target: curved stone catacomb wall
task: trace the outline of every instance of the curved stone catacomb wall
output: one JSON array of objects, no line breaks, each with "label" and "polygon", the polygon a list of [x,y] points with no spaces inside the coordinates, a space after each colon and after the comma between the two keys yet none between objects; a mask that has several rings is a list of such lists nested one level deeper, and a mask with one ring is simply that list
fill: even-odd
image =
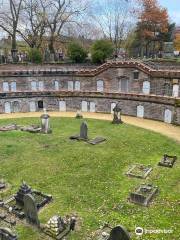
[{"label": "curved stone catacomb wall", "polygon": [[67,68],[63,69],[52,67],[39,67],[33,68],[22,66],[20,67],[16,66],[9,68],[5,65],[2,71],[0,68],[0,113],[40,111],[44,108],[53,111],[74,111],[78,110],[94,112],[111,112],[114,106],[118,101],[121,106],[123,114],[159,120],[171,123],[180,124],[180,69],[157,69],[144,63],[137,61],[122,61],[120,62],[110,62],[93,69],[86,69],[80,70]]}]

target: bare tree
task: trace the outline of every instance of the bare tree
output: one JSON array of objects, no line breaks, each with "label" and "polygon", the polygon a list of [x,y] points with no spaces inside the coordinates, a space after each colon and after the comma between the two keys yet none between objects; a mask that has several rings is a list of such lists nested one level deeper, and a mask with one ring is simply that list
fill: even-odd
[{"label": "bare tree", "polygon": [[133,9],[131,3],[133,2],[130,0],[106,0],[102,1],[98,1],[98,3],[95,9],[96,13],[98,10],[98,14],[94,14],[94,18],[96,21],[100,26],[105,38],[107,38],[111,40],[115,46],[116,54],[118,53],[118,49],[122,46],[123,39],[124,39],[127,33],[132,26],[133,25],[131,20],[133,12]]},{"label": "bare tree", "polygon": [[76,23],[78,22],[78,18],[83,10],[85,10],[85,0],[79,0],[78,2],[75,0],[44,0],[43,3],[42,3],[44,7],[48,5],[48,8],[46,8],[46,15],[47,33],[49,36],[49,49],[52,56],[55,54],[55,49],[54,44],[56,40],[60,37],[63,31],[66,24],[69,23]]},{"label": "bare tree", "polygon": [[40,47],[45,33],[46,21],[45,15],[46,11],[46,7],[43,3],[42,5],[43,0],[25,0],[24,8],[22,13],[21,20],[21,25],[20,23],[17,31],[26,42],[31,48],[38,48]]},{"label": "bare tree", "polygon": [[21,13],[23,0],[7,0],[6,9],[3,7],[0,11],[0,28],[2,29],[11,36],[12,42],[11,50],[12,54],[13,61],[16,61],[17,59],[17,40],[16,42],[17,29],[19,21],[20,13]]}]

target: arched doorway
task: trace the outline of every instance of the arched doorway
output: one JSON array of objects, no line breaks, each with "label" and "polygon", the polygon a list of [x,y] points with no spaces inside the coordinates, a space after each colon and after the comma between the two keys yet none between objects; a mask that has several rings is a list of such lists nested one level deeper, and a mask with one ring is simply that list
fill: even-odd
[{"label": "arched doorway", "polygon": [[144,107],[142,105],[138,105],[140,106],[137,106],[137,117],[142,118],[144,117]]},{"label": "arched doorway", "polygon": [[11,103],[9,102],[5,102],[4,109],[5,107],[5,113],[11,113]]},{"label": "arched doorway", "polygon": [[166,109],[164,115],[164,122],[168,123],[172,123],[172,111],[168,109]]}]

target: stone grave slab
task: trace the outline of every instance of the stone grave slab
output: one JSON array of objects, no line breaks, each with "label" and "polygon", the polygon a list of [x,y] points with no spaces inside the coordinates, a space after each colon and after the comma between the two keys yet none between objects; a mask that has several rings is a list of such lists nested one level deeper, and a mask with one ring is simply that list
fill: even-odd
[{"label": "stone grave slab", "polygon": [[136,164],[134,165],[128,170],[126,174],[127,176],[139,178],[144,179],[148,176],[153,169],[152,168],[150,165],[147,166],[139,164]]},{"label": "stone grave slab", "polygon": [[106,138],[101,137],[97,137],[93,139],[88,141],[88,143],[93,144],[91,145],[96,145],[101,143],[107,140],[106,139]]},{"label": "stone grave slab", "polygon": [[18,240],[17,235],[12,232],[12,230],[8,228],[4,228],[0,227],[0,239],[3,240]]},{"label": "stone grave slab", "polygon": [[0,222],[5,222],[3,223],[7,224],[11,226],[15,226],[16,225],[16,221],[8,212],[3,209],[0,208]]},{"label": "stone grave slab", "polygon": [[11,131],[18,130],[18,126],[15,124],[7,124],[9,125],[0,126],[0,131],[4,132],[7,131]]},{"label": "stone grave slab", "polygon": [[172,156],[165,154],[164,154],[163,158],[161,160],[158,164],[160,166],[172,168],[176,161],[177,160],[177,156]]},{"label": "stone grave slab", "polygon": [[31,126],[25,126],[19,128],[21,129],[19,130],[28,132],[33,133],[40,133],[42,129],[40,126],[36,125],[29,125]]},{"label": "stone grave slab", "polygon": [[154,186],[150,184],[141,184],[140,186],[135,189],[135,191],[131,192],[129,197],[129,201],[133,203],[134,203],[144,206],[148,206],[152,200],[158,192],[158,187],[156,186]]}]

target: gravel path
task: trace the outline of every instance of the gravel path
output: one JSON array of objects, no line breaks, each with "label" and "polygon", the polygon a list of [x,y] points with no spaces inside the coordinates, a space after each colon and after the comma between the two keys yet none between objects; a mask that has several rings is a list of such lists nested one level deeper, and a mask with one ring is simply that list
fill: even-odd
[{"label": "gravel path", "polygon": [[[180,127],[165,123],[152,120],[144,119],[133,117],[127,116],[123,116],[122,119],[125,123],[133,125],[150,130],[160,133],[177,141],[180,142]],[[43,113],[39,112],[34,112],[36,113],[22,113],[4,114],[0,114],[0,119],[11,119],[15,118],[34,117],[39,117]],[[91,118],[96,119],[107,120],[111,121],[112,120],[112,116],[111,114],[91,113],[83,113],[84,118]],[[53,117],[75,117],[76,113],[74,112],[49,112],[49,115]]]}]

